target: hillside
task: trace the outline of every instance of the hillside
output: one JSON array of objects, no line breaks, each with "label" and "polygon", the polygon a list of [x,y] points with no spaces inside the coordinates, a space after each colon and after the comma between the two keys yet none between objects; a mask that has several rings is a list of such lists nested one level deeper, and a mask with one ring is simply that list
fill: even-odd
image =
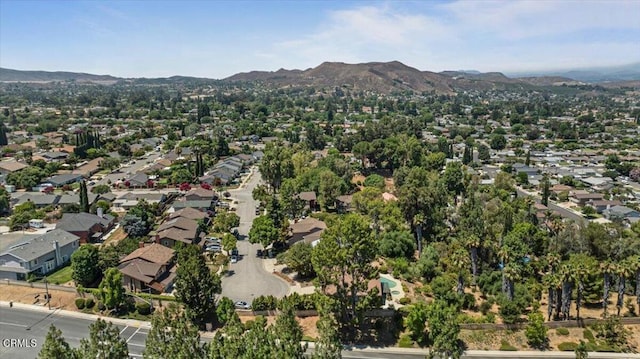
[{"label": "hillside", "polygon": [[97,75],[84,73],[68,72],[29,71],[25,71],[2,68],[0,68],[0,82],[60,82],[71,81],[84,82],[107,83],[114,83],[120,80],[119,78],[108,75]]},{"label": "hillside", "polygon": [[250,82],[257,81],[277,86],[298,86],[329,87],[345,87],[357,90],[369,90],[381,93],[410,90],[418,92],[427,92],[434,91],[440,93],[453,93],[454,89],[450,86],[451,80],[446,76],[430,72],[422,72],[399,62],[395,61],[383,63],[376,62],[357,64],[349,64],[338,62],[325,62],[315,68],[304,70],[287,70],[281,69],[275,72],[257,71],[237,74],[225,79],[225,81],[235,81]]}]

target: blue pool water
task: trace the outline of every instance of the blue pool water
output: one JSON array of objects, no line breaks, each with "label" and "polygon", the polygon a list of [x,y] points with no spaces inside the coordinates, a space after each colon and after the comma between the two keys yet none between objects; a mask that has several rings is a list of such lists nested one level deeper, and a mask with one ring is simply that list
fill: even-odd
[{"label": "blue pool water", "polygon": [[396,282],[395,282],[383,277],[380,277],[380,282],[383,283],[387,283],[388,288],[393,288],[397,285]]}]

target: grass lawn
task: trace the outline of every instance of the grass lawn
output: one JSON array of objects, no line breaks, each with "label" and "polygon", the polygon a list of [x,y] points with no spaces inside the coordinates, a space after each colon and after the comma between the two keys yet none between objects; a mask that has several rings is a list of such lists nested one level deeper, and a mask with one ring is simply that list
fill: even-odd
[{"label": "grass lawn", "polygon": [[[47,276],[48,282],[52,284],[63,284],[68,282],[72,280],[72,275],[73,271],[70,265],[68,265]],[[44,280],[43,278],[37,282],[43,282]]]}]

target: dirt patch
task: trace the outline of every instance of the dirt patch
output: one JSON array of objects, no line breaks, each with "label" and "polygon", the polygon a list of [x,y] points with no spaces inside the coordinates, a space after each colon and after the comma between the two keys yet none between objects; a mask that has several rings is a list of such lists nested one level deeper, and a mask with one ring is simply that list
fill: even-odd
[{"label": "dirt patch", "polygon": [[[314,338],[318,338],[318,331],[316,325],[318,318],[317,316],[309,316],[311,317],[299,318],[297,316],[296,321],[299,323],[303,330],[303,335]],[[242,323],[254,320],[255,316],[251,313],[247,312],[248,313],[239,313],[239,317]],[[274,324],[276,320],[276,316],[265,316],[268,325]]]},{"label": "dirt patch", "polygon": [[[9,301],[26,304],[35,304],[44,305],[44,299],[45,289],[22,286],[2,284],[0,287],[0,301]],[[77,293],[50,289],[49,292],[51,296],[51,307],[59,308],[67,310],[77,310],[74,299],[78,297]],[[39,294],[40,295],[38,303],[36,301],[35,296]]]},{"label": "dirt patch", "polygon": [[105,241],[102,245],[115,245],[127,237],[127,235],[123,228],[124,227],[120,227],[114,231]]}]

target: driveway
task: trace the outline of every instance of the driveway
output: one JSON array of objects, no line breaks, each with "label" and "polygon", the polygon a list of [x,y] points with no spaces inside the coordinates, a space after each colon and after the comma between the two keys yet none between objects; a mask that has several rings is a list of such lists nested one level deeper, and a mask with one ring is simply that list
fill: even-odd
[{"label": "driveway", "polygon": [[240,257],[237,263],[229,264],[228,273],[222,277],[222,295],[228,297],[234,301],[245,301],[250,304],[255,297],[262,295],[272,295],[276,297],[284,297],[289,291],[289,284],[283,280],[265,270],[261,259],[256,257],[256,250],[262,249],[262,245],[249,243],[247,236],[255,216],[255,210],[257,202],[252,198],[252,191],[261,181],[260,173],[254,168],[251,178],[240,188],[229,191],[232,198],[238,202],[236,212],[240,218],[240,224],[238,230],[241,236],[237,245]]}]

